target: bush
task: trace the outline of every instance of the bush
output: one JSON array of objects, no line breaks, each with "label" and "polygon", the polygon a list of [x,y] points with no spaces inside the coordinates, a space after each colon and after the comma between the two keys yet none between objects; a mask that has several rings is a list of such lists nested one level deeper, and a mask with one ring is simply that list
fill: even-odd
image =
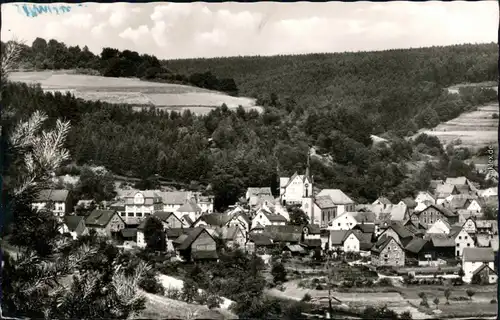
[{"label": "bush", "polygon": [[499,117],[498,113],[493,113],[492,116],[493,119],[498,119]]},{"label": "bush", "polygon": [[324,290],[324,287],[320,284],[319,283],[316,287],[316,290]]},{"label": "bush", "polygon": [[312,301],[311,300],[312,298],[310,294],[308,293],[306,293],[303,297],[301,301],[306,302]]},{"label": "bush", "polygon": [[429,308],[429,305],[427,300],[425,299],[420,302],[420,306],[427,308]]},{"label": "bush", "polygon": [[460,296],[456,297],[451,297],[450,300],[455,301],[467,301],[470,299],[468,298],[463,296]]},{"label": "bush", "polygon": [[181,300],[182,296],[182,292],[179,290],[174,288],[170,288],[166,290],[164,294],[166,297],[175,300]]},{"label": "bush", "polygon": [[391,279],[387,278],[384,278],[380,279],[377,283],[378,286],[392,286],[392,282]]},{"label": "bush", "polygon": [[497,300],[493,299],[489,302],[492,304],[497,304]]}]

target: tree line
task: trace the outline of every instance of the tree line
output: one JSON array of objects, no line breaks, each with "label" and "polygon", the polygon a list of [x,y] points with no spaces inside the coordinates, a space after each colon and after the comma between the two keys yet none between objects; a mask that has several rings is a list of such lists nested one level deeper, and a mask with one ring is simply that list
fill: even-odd
[{"label": "tree line", "polygon": [[[18,67],[30,70],[51,70],[74,69],[83,73],[87,73],[109,77],[134,77],[151,81],[168,82],[186,84],[217,91],[225,92],[232,95],[238,95],[238,88],[233,78],[219,78],[210,71],[205,70],[187,75],[172,72],[168,67],[162,65],[156,56],[145,54],[140,54],[134,51],[128,50],[121,51],[117,49],[107,47],[103,48],[100,55],[96,55],[90,51],[88,47],[70,46],[53,39],[47,41],[42,38],[36,38],[30,46],[21,44],[20,60]],[[2,41],[2,53],[6,45]]]}]

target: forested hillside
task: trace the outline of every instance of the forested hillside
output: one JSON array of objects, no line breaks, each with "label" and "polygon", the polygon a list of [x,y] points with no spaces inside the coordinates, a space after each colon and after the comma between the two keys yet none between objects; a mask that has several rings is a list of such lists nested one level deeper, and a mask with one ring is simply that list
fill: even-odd
[{"label": "forested hillside", "polygon": [[[468,44],[442,47],[366,52],[326,54],[289,55],[266,57],[240,57],[205,59],[188,59],[163,61],[163,65],[178,73],[187,73],[211,71],[221,77],[230,77],[235,79],[241,95],[259,98],[261,103],[269,102],[270,95],[274,93],[283,103],[287,111],[330,109],[338,105],[359,110],[373,125],[374,134],[405,128],[412,129],[435,125],[440,121],[448,120],[464,111],[456,100],[449,99],[442,89],[453,84],[469,82],[496,81],[498,77],[498,44]],[[489,91],[487,99],[496,99],[496,93]]]},{"label": "forested hillside", "polygon": [[[210,72],[194,73],[189,75],[174,73],[161,65],[159,60],[154,56],[146,54],[140,54],[134,51],[126,50],[122,51],[112,48],[103,48],[101,55],[94,55],[85,45],[82,49],[78,46],[67,46],[63,43],[52,39],[47,41],[41,38],[36,38],[31,46],[22,44],[19,67],[26,70],[46,70],[77,69],[82,73],[87,73],[109,77],[134,77],[150,81],[168,82],[192,85],[203,88],[225,92],[234,95],[238,95],[238,88],[232,78],[218,78]],[[2,54],[5,47],[5,43],[1,42]]]}]

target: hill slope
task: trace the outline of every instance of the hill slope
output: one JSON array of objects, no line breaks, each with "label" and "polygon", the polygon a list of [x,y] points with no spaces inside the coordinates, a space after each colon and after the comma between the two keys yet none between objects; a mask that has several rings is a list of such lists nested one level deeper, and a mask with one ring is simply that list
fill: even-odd
[{"label": "hill slope", "polygon": [[229,109],[236,109],[240,104],[247,110],[254,109],[261,112],[261,107],[255,106],[255,99],[240,97],[235,97],[219,92],[186,85],[142,81],[138,79],[107,77],[76,74],[70,71],[42,71],[40,72],[20,72],[12,73],[10,77],[12,81],[17,81],[30,84],[39,83],[44,91],[59,91],[63,93],[68,91],[76,97],[92,101],[101,101],[111,103],[131,104],[141,106],[154,106],[161,109],[181,111],[188,109],[197,114],[203,114],[225,103]]}]

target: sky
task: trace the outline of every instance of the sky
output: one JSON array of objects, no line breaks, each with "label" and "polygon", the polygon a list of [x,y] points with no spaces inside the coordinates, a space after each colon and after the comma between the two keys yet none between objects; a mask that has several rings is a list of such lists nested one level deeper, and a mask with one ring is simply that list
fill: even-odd
[{"label": "sky", "polygon": [[[188,4],[161,2],[141,4],[118,3],[110,4],[87,3],[82,5],[71,4],[69,11],[56,14],[55,10],[28,18],[22,9],[23,3],[2,4],[2,41],[17,39],[29,44],[37,37],[59,40],[69,45],[88,46],[92,52],[99,54],[104,46],[122,50],[127,49],[143,53],[153,54],[162,59],[256,55],[294,54],[325,52],[366,51],[454,44],[498,42],[499,7],[497,1],[467,2],[463,1],[443,2],[397,2],[384,3],[362,2],[349,3],[341,2],[313,3],[306,2],[290,3],[263,2],[257,3],[210,3],[196,2]],[[65,5],[62,3],[52,3],[51,7]]]}]

